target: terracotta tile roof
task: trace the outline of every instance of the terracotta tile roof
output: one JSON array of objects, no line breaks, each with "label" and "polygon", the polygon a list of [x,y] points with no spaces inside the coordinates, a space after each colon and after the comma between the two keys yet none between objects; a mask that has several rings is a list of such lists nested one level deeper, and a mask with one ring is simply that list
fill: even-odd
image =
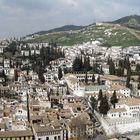
[{"label": "terracotta tile roof", "polygon": [[112,85],[111,90],[128,90],[130,89],[125,86],[117,85],[116,85]]},{"label": "terracotta tile roof", "polygon": [[122,77],[120,77],[113,75],[105,75],[100,78],[103,79],[113,81],[118,81],[122,80]]},{"label": "terracotta tile roof", "polygon": [[121,112],[125,112],[128,111],[124,108],[119,108],[115,109],[113,108],[109,110],[109,113],[114,113]]},{"label": "terracotta tile roof", "polygon": [[10,131],[0,132],[0,138],[4,138],[15,137],[30,136],[33,136],[33,132],[29,130],[25,130],[21,131]]},{"label": "terracotta tile roof", "polygon": [[126,104],[128,106],[135,106],[140,105],[140,99],[132,98],[126,98],[128,99],[123,99],[119,100],[119,103],[118,101],[117,105],[121,105]]},{"label": "terracotta tile roof", "polygon": [[46,125],[42,124],[44,125],[33,125],[33,127],[36,133],[43,133],[45,132],[58,131],[62,129],[58,128],[60,129],[56,129],[52,126],[50,125]]},{"label": "terracotta tile roof", "polygon": [[140,105],[140,99],[130,98],[129,97],[126,103],[126,105],[131,106],[133,106]]}]

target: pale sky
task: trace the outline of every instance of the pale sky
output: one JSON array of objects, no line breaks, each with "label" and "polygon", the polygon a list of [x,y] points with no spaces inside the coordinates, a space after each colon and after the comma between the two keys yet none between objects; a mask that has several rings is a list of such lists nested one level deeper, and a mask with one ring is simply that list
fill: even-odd
[{"label": "pale sky", "polygon": [[132,15],[136,14],[139,15],[140,13],[140,0],[0,0],[0,38],[13,37],[13,36],[18,37],[33,33],[39,31],[51,29],[56,27],[60,27],[60,26],[73,24],[76,25],[87,25],[96,22],[106,21],[110,21],[115,20],[124,16]]}]

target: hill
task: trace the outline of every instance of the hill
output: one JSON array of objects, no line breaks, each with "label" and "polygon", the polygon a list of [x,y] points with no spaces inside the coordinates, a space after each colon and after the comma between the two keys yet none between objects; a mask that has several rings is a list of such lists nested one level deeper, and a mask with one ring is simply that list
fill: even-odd
[{"label": "hill", "polygon": [[140,16],[136,15],[133,15],[129,16],[123,17],[119,19],[112,22],[110,23],[119,24],[130,28],[139,29],[140,31]]},{"label": "hill", "polygon": [[42,35],[50,33],[59,32],[72,31],[80,30],[81,29],[85,27],[86,26],[82,26],[70,25],[66,25],[64,26],[52,29],[45,31],[41,31],[34,33],[30,35],[27,36],[36,35]]},{"label": "hill", "polygon": [[120,46],[124,47],[133,46],[139,46],[140,44],[140,40],[134,33],[134,32],[125,27],[113,24],[102,24],[100,25],[93,25],[83,28],[83,29],[71,32],[57,32],[39,36],[35,36],[35,38],[27,41],[31,43],[34,42],[42,43],[42,42],[46,43],[55,42],[60,45],[64,45],[69,46],[77,44],[82,44],[83,42],[87,42],[91,41],[98,40],[102,43],[101,44],[108,47],[113,46]]},{"label": "hill", "polygon": [[[139,27],[140,19],[139,21],[140,16],[135,16],[130,16],[124,17],[113,22],[107,23],[96,24],[92,24],[88,26],[78,26],[70,25],[64,26],[47,31],[35,33],[37,34],[37,37],[34,33],[35,36],[34,37],[27,40],[27,42],[33,43],[32,42],[44,43],[48,43],[55,42],[60,45],[65,46],[65,45],[68,46],[79,44],[83,44],[85,42],[89,42],[97,40],[101,42],[101,45],[109,47],[112,46],[120,46],[124,47],[133,46],[140,46],[140,32],[139,30],[135,30]],[[132,28],[127,28],[130,27]],[[134,28],[136,29],[131,29]]]}]

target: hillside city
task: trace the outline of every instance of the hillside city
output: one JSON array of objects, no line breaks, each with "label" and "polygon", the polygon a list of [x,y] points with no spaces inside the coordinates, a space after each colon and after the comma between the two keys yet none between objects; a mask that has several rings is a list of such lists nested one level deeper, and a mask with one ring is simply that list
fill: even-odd
[{"label": "hillside city", "polygon": [[[119,43],[118,45],[105,44],[99,33],[96,39],[90,39],[90,41],[71,45],[72,46],[61,45],[56,42],[34,42],[30,40],[34,37],[28,37],[17,39],[16,38],[1,40],[0,43],[0,140],[81,140],[106,140],[110,139],[115,140],[120,139],[127,140],[131,139],[133,140],[140,139],[140,45],[134,45],[126,46],[122,47]],[[111,29],[107,29],[103,32],[110,37],[117,34],[117,32],[111,32]],[[97,28],[103,28],[103,24],[98,24]],[[118,31],[119,25],[115,25]],[[68,33],[72,34],[72,30]]]}]

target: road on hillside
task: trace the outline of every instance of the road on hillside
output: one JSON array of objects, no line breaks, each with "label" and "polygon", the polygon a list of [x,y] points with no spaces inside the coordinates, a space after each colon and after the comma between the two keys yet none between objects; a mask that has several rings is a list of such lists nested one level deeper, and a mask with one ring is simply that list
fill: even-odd
[{"label": "road on hillside", "polygon": [[137,38],[140,40],[140,36],[136,34],[134,30],[129,28],[126,28],[127,30]]}]

